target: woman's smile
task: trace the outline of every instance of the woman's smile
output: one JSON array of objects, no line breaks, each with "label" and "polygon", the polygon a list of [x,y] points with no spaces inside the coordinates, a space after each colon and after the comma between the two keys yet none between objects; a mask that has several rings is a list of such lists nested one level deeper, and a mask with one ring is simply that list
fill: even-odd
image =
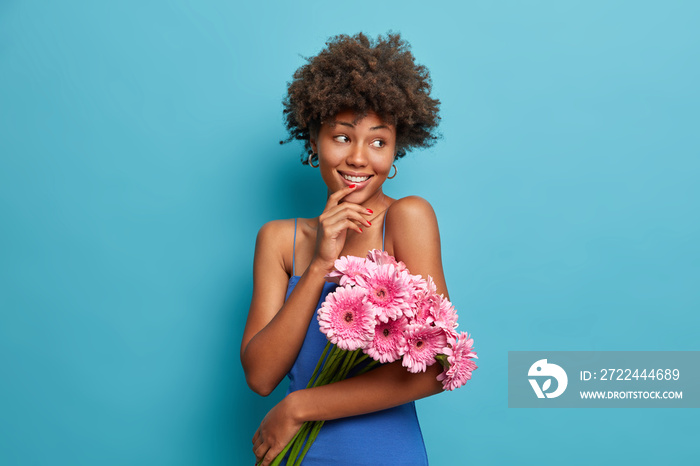
[{"label": "woman's smile", "polygon": [[365,186],[370,179],[374,175],[370,174],[360,174],[353,172],[341,171],[337,171],[341,176],[347,185],[356,184],[359,190],[360,189]]},{"label": "woman's smile", "polygon": [[367,181],[372,175],[357,174],[353,174],[345,172],[340,172],[341,176],[345,179],[353,183],[360,183],[364,181]]}]

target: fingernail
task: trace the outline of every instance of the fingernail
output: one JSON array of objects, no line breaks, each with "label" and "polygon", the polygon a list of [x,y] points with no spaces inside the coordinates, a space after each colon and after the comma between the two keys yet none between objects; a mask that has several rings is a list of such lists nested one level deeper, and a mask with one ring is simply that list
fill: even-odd
[{"label": "fingernail", "polygon": [[370,209],[366,209],[367,212],[371,214],[374,212]]},{"label": "fingernail", "polygon": [[360,232],[364,231],[360,228],[359,229],[360,229]]},{"label": "fingernail", "polygon": [[371,226],[371,222],[368,221],[367,223]]},{"label": "fingernail", "polygon": [[350,188],[354,188],[356,185],[357,184],[352,184],[348,187]]}]

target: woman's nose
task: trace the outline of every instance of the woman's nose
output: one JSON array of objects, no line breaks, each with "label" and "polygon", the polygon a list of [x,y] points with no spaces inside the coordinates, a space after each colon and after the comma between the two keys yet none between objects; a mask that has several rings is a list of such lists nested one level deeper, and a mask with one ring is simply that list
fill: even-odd
[{"label": "woman's nose", "polygon": [[366,151],[366,148],[361,145],[356,145],[352,150],[347,159],[347,164],[354,166],[366,166],[368,162],[368,155]]}]

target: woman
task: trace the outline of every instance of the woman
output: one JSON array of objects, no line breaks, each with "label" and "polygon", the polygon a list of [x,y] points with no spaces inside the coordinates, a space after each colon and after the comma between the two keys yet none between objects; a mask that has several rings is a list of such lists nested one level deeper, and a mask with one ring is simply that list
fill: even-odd
[{"label": "woman", "polygon": [[381,248],[405,263],[411,273],[433,278],[438,292],[448,296],[441,262],[440,239],[436,217],[429,203],[415,195],[395,200],[383,193],[384,181],[397,175],[394,162],[412,148],[431,146],[436,139],[439,101],[430,97],[430,77],[426,68],[415,63],[408,44],[397,34],[373,41],[362,35],[332,37],[324,50],[295,72],[284,103],[286,122],[292,139],[303,140],[308,151],[301,162],[318,168],[329,191],[326,206],[318,218],[271,221],[260,229],[255,247],[253,296],[241,348],[241,357],[248,384],[256,392],[266,397],[287,374],[290,378],[289,394],[265,416],[253,438],[253,451],[258,461],[267,466],[286,445],[306,420],[328,420],[304,460],[304,465],[428,464],[413,401],[443,390],[436,377],[442,370],[436,363],[423,373],[411,374],[399,362],[387,364],[361,375],[325,386],[305,389],[326,341],[315,318],[316,310],[336,285],[324,280],[339,256],[350,255],[364,257],[369,250]]}]

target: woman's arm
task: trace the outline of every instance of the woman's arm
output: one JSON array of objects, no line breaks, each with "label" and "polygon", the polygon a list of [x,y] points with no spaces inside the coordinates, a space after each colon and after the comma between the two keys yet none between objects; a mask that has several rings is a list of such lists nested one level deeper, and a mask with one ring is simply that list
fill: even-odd
[{"label": "woman's arm", "polygon": [[295,391],[291,393],[283,400],[295,421],[300,424],[306,421],[330,420],[369,413],[390,408],[438,393],[442,391],[442,384],[436,378],[442,370],[442,366],[438,363],[428,367],[425,373],[412,374],[398,361],[380,367],[367,373],[328,385]]},{"label": "woman's arm", "polygon": [[268,466],[293,437],[305,421],[330,420],[383,410],[438,393],[442,390],[442,384],[435,379],[442,370],[441,364],[437,363],[427,368],[425,373],[411,374],[398,361],[380,367],[362,375],[323,386],[300,390],[290,393],[265,416],[253,438],[253,450],[258,460],[262,460],[261,466]]},{"label": "woman's arm", "polygon": [[[263,465],[268,464],[286,445],[304,421],[336,419],[386,409],[440,392],[443,386],[435,379],[442,369],[439,363],[429,367],[425,373],[411,374],[398,361],[381,367],[362,375],[324,386],[300,390],[290,394],[269,412],[261,424],[253,439],[254,451],[259,459],[264,457]],[[412,274],[431,275],[439,293],[447,294],[441,259],[439,232],[434,211],[428,202],[418,197],[410,197],[395,201],[386,217],[387,241],[385,245],[387,250],[406,264]]]},{"label": "woman's arm", "polygon": [[316,247],[310,264],[285,302],[288,279],[283,257],[285,249],[292,239],[292,231],[282,222],[270,222],[261,228],[255,248],[253,295],[241,347],[241,360],[248,385],[257,393],[265,396],[272,392],[292,366],[302,345],[310,320],[313,316],[325,281],[324,276],[332,270],[334,263],[343,247],[347,230],[361,231],[359,225],[368,227],[369,223],[365,218],[370,212],[356,204],[339,202],[355,188],[346,187],[329,196],[325,209],[319,218]]},{"label": "woman's arm", "polygon": [[247,382],[251,389],[261,395],[266,396],[273,391],[291,367],[302,344],[324,283],[322,271],[316,271],[313,263],[300,279],[289,299],[285,303],[285,296],[289,278],[285,270],[282,254],[284,247],[279,243],[285,238],[291,245],[293,232],[281,222],[275,221],[264,225],[259,232],[255,248],[253,294],[241,346],[241,360]]}]

